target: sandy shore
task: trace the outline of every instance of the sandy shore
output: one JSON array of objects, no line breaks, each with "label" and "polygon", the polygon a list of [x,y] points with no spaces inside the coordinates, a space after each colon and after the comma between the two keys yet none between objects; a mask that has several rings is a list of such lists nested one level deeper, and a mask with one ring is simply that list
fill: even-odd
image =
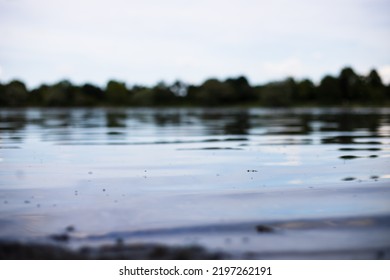
[{"label": "sandy shore", "polygon": [[379,250],[375,249],[357,250],[337,250],[310,252],[259,252],[249,252],[242,254],[231,254],[224,252],[211,252],[201,247],[195,246],[189,246],[179,247],[150,244],[108,245],[97,247],[86,247],[76,250],[72,250],[66,247],[58,245],[38,244],[32,244],[16,242],[0,242],[0,259],[15,260],[86,260],[91,259],[114,260],[128,259],[139,260],[205,260],[232,259],[297,259],[308,260],[312,259],[325,260],[329,259],[338,260],[348,259],[355,260],[377,260],[390,259],[390,248],[386,248]]},{"label": "sandy shore", "polygon": [[156,259],[296,259],[324,259],[390,259],[390,218],[386,216],[374,216],[372,217],[278,221],[266,223],[257,223],[253,222],[206,225],[176,228],[121,232],[111,232],[106,234],[81,236],[75,228],[68,227],[62,233],[50,235],[42,239],[26,239],[18,240],[6,239],[0,240],[0,259],[37,259],[41,260],[58,259],[137,259],[141,260]]},{"label": "sandy shore", "polygon": [[120,244],[100,246],[96,248],[92,247],[84,247],[76,250],[72,250],[66,247],[58,245],[38,244],[32,244],[16,242],[0,242],[0,259],[17,260],[76,260],[99,259],[113,260],[126,259],[148,260],[161,259],[175,259],[179,260],[200,259],[221,259],[228,258],[228,254],[216,253],[211,253],[200,247],[191,246],[185,247],[175,247],[152,244],[140,244],[124,245]]}]

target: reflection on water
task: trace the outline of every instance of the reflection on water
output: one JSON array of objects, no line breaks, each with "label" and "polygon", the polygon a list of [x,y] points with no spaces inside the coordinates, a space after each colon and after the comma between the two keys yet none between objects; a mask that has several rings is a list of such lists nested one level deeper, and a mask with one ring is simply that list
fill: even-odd
[{"label": "reflection on water", "polygon": [[[40,159],[54,163],[56,157],[72,158],[75,163],[84,162],[84,158],[108,150],[110,145],[127,146],[141,145],[137,150],[144,149],[145,154],[150,150],[141,146],[151,146],[158,149],[164,149],[163,143],[176,151],[173,155],[180,155],[179,151],[244,151],[239,154],[229,154],[229,161],[236,156],[238,160],[248,152],[258,153],[256,165],[271,166],[299,166],[312,164],[325,166],[337,159],[344,163],[351,160],[371,165],[380,163],[374,159],[389,157],[390,109],[313,109],[270,110],[266,109],[54,109],[3,110],[0,113],[1,147],[0,161],[5,165],[12,160],[13,153],[8,150],[32,148],[49,157]],[[52,153],[48,151],[54,146],[74,146],[67,154],[57,155],[62,148],[55,148]],[[381,176],[385,174],[365,174],[368,170],[358,169],[351,173],[360,174],[356,177]],[[88,153],[84,151],[82,156],[76,153],[83,146],[98,146]],[[305,182],[300,178],[291,178],[283,174],[286,178],[285,182]],[[24,175],[26,166],[21,165],[15,173]],[[104,159],[109,162],[116,158],[114,151]],[[186,156],[187,165],[197,156]],[[338,180],[345,180],[347,174],[342,174]],[[270,183],[275,182],[280,183],[280,179],[265,182]],[[319,178],[324,174],[317,170]],[[16,175],[20,182],[23,176]],[[172,166],[181,169],[181,165]],[[387,161],[379,164],[387,165]],[[7,187],[2,183],[1,188]]]},{"label": "reflection on water", "polygon": [[[323,144],[357,144],[380,145],[390,133],[390,126],[389,122],[390,110],[386,109],[357,109],[353,110],[339,109],[297,109],[293,110],[239,109],[159,109],[127,109],[54,109],[36,110],[29,110],[1,110],[0,115],[0,126],[3,141],[2,148],[21,142],[33,132],[42,136],[44,140],[68,144],[78,144],[85,141],[101,144],[115,144],[118,139],[124,140],[123,144],[133,144],[136,137],[150,137],[156,140],[163,136],[179,138],[195,136],[203,137],[202,141],[215,140],[212,136],[241,135],[260,136],[283,136],[278,144],[310,144],[318,138]],[[356,151],[364,149],[374,151],[378,149],[374,147],[364,148],[350,148],[344,147],[339,150],[350,151]],[[293,136],[309,136],[305,138]]]},{"label": "reflection on water", "polygon": [[48,235],[70,225],[75,226],[79,235],[98,234],[121,231],[138,230],[261,220],[278,220],[379,215],[390,215],[389,173],[390,167],[390,109],[307,109],[88,109],[48,109],[0,110],[0,237],[16,235],[27,236]]}]

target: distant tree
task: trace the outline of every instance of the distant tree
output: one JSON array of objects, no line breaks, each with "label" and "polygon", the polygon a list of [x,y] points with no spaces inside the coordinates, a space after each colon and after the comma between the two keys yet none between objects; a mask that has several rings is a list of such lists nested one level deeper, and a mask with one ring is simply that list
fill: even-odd
[{"label": "distant tree", "polygon": [[161,82],[151,89],[152,91],[153,104],[158,106],[165,105],[173,105],[177,103],[178,99],[178,98],[171,89],[172,88],[168,86],[163,82]]},{"label": "distant tree", "polygon": [[137,86],[132,88],[133,93],[130,102],[131,105],[136,106],[140,106],[144,107],[153,106],[154,102],[154,95],[153,91],[150,88]]},{"label": "distant tree", "polygon": [[321,81],[319,86],[317,90],[317,98],[316,98],[320,105],[321,104],[341,104],[343,99],[343,97],[342,92],[340,88],[338,79],[337,79],[329,75],[324,77]]},{"label": "distant tree", "polygon": [[344,102],[352,102],[363,98],[364,94],[364,90],[363,79],[354,72],[352,68],[348,67],[342,69],[338,79],[339,79],[339,86],[342,94],[342,98]]},{"label": "distant tree", "polygon": [[386,85],[388,86],[385,86],[384,93],[385,93],[385,97],[389,103],[390,99],[390,84]]},{"label": "distant tree", "polygon": [[261,89],[261,103],[266,106],[277,107],[290,106],[292,103],[293,94],[294,96],[296,89],[296,82],[290,78],[281,82],[275,82],[264,85]]},{"label": "distant tree", "polygon": [[310,102],[310,103],[315,101],[316,95],[315,97],[316,92],[316,88],[312,81],[307,79],[306,79],[297,83],[297,87],[296,96],[294,96],[294,100],[292,101],[306,102]]},{"label": "distant tree", "polygon": [[272,82],[263,85],[251,86],[244,76],[229,78],[223,81],[216,79],[209,79],[198,85],[190,85],[176,80],[171,86],[161,82],[152,87],[134,86],[129,90],[125,83],[113,80],[109,81],[104,89],[88,83],[81,86],[72,85],[70,81],[64,80],[52,85],[43,85],[30,91],[26,87],[22,81],[13,81],[6,84],[0,83],[0,106],[5,107],[30,106],[100,106],[104,105],[119,106],[169,106],[186,105],[209,106],[252,105],[256,104],[266,106],[285,106],[307,104],[313,105],[378,104],[390,104],[390,85],[384,85],[379,75],[375,69],[371,70],[367,76],[358,75],[351,67],[344,67],[338,77],[325,76],[317,86],[307,79],[300,81],[289,78],[283,81]]},{"label": "distant tree", "polygon": [[32,106],[42,106],[44,105],[43,98],[45,92],[47,91],[48,87],[48,86],[44,84],[34,89],[29,93],[28,102],[28,104]]},{"label": "distant tree", "polygon": [[375,69],[372,69],[369,73],[367,77],[366,78],[366,82],[370,87],[379,88],[380,88],[384,86],[381,78]]},{"label": "distant tree", "polygon": [[3,107],[8,106],[7,102],[8,102],[5,94],[6,90],[5,84],[4,86],[1,82],[0,84],[0,107]]},{"label": "distant tree", "polygon": [[386,93],[386,88],[383,83],[380,77],[376,71],[377,70],[371,70],[365,79],[364,78],[365,84],[364,82],[365,87],[365,89],[364,87],[366,97],[370,100],[371,103],[380,103],[385,102],[386,98],[387,98]]},{"label": "distant tree", "polygon": [[7,84],[3,85],[1,90],[0,91],[1,96],[0,97],[0,106],[3,106],[18,107],[27,105],[28,96],[28,92],[26,87],[24,83],[20,81],[16,80],[14,80]]},{"label": "distant tree", "polygon": [[84,84],[81,88],[76,88],[74,94],[74,104],[77,106],[89,106],[105,104],[105,96],[104,91],[100,88],[92,84],[86,83],[88,84]]},{"label": "distant tree", "polygon": [[238,97],[235,93],[233,87],[228,83],[222,82],[216,79],[207,79],[201,86],[197,87],[190,87],[188,92],[189,96],[197,105],[208,106],[228,105],[236,103],[238,101]]},{"label": "distant tree", "polygon": [[236,101],[242,103],[251,102],[257,99],[254,91],[252,87],[250,85],[248,81],[244,76],[239,76],[241,77],[227,79],[225,83],[226,83],[233,89]]},{"label": "distant tree", "polygon": [[69,106],[73,105],[73,86],[69,81],[65,80],[63,80],[53,85],[49,86],[42,87],[39,92],[39,94],[41,94],[42,101],[45,106],[59,106],[57,107]]},{"label": "distant tree", "polygon": [[118,105],[122,106],[130,104],[129,103],[130,97],[130,93],[126,86],[124,82],[121,82],[112,80],[108,82],[105,90],[108,103],[112,105]]},{"label": "distant tree", "polygon": [[104,91],[100,88],[92,84],[86,83],[88,84],[84,84],[81,88],[82,93],[83,93],[95,99],[103,99],[104,97]]}]

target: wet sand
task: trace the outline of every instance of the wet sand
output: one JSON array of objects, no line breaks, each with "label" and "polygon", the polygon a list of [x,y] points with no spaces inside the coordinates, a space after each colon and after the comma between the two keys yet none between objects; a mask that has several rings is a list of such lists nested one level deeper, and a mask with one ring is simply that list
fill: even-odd
[{"label": "wet sand", "polygon": [[390,248],[376,249],[352,250],[332,250],[320,252],[279,252],[275,253],[259,252],[249,252],[245,254],[230,254],[223,252],[210,252],[201,247],[188,246],[186,247],[178,247],[149,244],[108,245],[95,248],[93,247],[84,247],[77,250],[73,250],[59,245],[33,244],[14,242],[0,242],[0,259],[13,260],[121,260],[125,259],[130,260],[211,260],[234,259],[252,260],[255,259],[280,260],[390,260]]},{"label": "wet sand", "polygon": [[155,230],[120,232],[112,232],[108,234],[79,237],[73,228],[66,228],[62,234],[55,234],[35,240],[21,240],[17,241],[9,239],[0,241],[0,259],[139,259],[285,259],[390,259],[390,217],[386,216],[376,217],[306,220],[260,223],[250,223],[198,226]]},{"label": "wet sand", "polygon": [[120,260],[124,259],[133,260],[195,260],[218,259],[228,258],[227,254],[209,252],[200,247],[188,246],[190,247],[175,247],[152,244],[132,244],[126,245],[122,244],[108,245],[97,247],[85,247],[75,250],[70,249],[64,246],[35,243],[5,242],[0,242],[0,259],[17,260],[106,260]]}]

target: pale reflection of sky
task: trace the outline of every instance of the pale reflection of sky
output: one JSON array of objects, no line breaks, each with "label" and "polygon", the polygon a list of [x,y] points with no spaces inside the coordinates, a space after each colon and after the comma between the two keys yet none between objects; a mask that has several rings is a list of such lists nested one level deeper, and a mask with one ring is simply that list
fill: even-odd
[{"label": "pale reflection of sky", "polygon": [[301,150],[300,146],[296,145],[297,146],[291,145],[293,146],[288,146],[288,148],[280,149],[280,147],[276,148],[277,147],[269,147],[263,148],[264,151],[275,155],[275,159],[281,156],[281,160],[279,161],[265,162],[264,165],[275,166],[298,166],[302,164],[301,159]]},{"label": "pale reflection of sky", "polygon": [[[340,113],[307,109],[293,113],[288,110],[228,110],[134,110],[130,109],[62,110],[1,110],[0,115],[1,132],[0,167],[0,226],[0,236],[9,236],[10,232],[29,236],[57,232],[69,225],[75,225],[79,230],[78,234],[105,233],[115,230],[144,229],[264,220],[320,218],[377,215],[388,215],[390,211],[388,144],[386,138],[379,135],[382,126],[388,126],[388,112],[379,113],[375,110],[362,109],[344,119]],[[120,125],[106,126],[109,118],[120,121]],[[366,126],[367,118],[373,125],[369,133]]]}]

